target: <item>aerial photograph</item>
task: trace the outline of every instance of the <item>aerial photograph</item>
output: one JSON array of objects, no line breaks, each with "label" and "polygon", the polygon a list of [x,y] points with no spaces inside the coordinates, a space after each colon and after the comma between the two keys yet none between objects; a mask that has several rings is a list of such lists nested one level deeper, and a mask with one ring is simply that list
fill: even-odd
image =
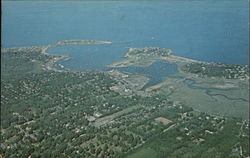
[{"label": "aerial photograph", "polygon": [[1,95],[0,158],[250,158],[249,147],[249,72],[249,42],[249,0],[44,0],[1,0]]}]

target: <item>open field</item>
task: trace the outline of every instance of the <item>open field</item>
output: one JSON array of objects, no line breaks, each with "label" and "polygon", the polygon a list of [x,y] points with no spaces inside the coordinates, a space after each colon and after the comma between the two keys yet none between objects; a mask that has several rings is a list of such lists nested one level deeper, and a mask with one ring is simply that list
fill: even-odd
[{"label": "open field", "polygon": [[168,124],[172,122],[172,121],[166,118],[162,117],[155,118],[156,121],[159,121],[163,123],[164,124]]}]

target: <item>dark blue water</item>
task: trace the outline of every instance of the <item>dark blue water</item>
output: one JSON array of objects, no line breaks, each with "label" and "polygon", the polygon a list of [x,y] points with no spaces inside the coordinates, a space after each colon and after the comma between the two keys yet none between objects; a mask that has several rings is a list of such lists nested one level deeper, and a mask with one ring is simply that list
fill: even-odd
[{"label": "dark blue water", "polygon": [[107,45],[103,44],[105,45],[68,45],[49,48],[48,51],[49,53],[58,54],[63,54],[69,56],[70,58],[69,60],[63,61],[58,62],[58,63],[63,65],[65,68],[78,71],[99,70],[109,70],[107,66],[107,65],[120,60],[124,60],[121,55],[127,51],[126,44],[115,44]]},{"label": "dark blue water", "polygon": [[[206,0],[204,1],[156,1],[152,2],[148,1],[96,1],[92,2],[88,1],[81,2],[77,1],[70,2],[66,1],[62,2],[50,2],[52,1],[40,2],[25,1],[19,2],[3,2],[2,26],[2,47],[14,47],[36,45],[47,45],[61,40],[78,39],[87,39],[117,41],[132,41],[131,47],[155,46],[173,49],[175,55],[187,57],[204,61],[208,61],[238,64],[248,64],[248,37],[249,33],[248,26],[248,0],[222,1]],[[85,64],[83,59],[76,57],[71,57],[77,60],[71,62],[78,70],[80,64]],[[110,63],[114,60],[107,53],[113,52],[106,49],[102,51],[106,56]],[[121,47],[119,52],[117,47],[117,52],[122,57],[124,47]],[[104,64],[100,59],[96,58],[97,62],[102,65],[107,63],[105,60]],[[88,52],[90,48],[87,48],[84,52]],[[94,50],[100,47],[93,47]]]},{"label": "dark blue water", "polygon": [[178,65],[174,64],[167,63],[163,61],[159,61],[155,62],[149,66],[145,67],[138,67],[134,66],[121,68],[116,68],[120,71],[127,72],[134,74],[137,74],[144,75],[150,78],[150,81],[142,88],[146,88],[152,86],[161,82],[165,80],[167,76],[168,77],[178,77],[177,74],[178,71],[177,66]]}]

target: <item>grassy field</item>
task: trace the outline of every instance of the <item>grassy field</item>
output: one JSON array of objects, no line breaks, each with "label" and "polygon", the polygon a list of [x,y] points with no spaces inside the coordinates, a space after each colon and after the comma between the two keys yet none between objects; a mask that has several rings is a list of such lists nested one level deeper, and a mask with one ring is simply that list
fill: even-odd
[{"label": "grassy field", "polygon": [[[182,82],[183,79],[168,78],[164,83],[159,86],[155,86],[156,90],[154,87],[148,89],[155,91],[156,93],[165,94],[172,100],[179,101],[183,103],[188,106],[192,107],[196,110],[222,116],[229,116],[242,118],[247,119],[249,116],[248,112],[249,110],[249,104],[247,101],[237,100],[231,100],[226,98],[222,96],[210,96],[206,94],[204,89],[194,89],[190,88]],[[235,83],[236,87],[229,89],[224,89],[223,91],[218,89],[212,89],[210,93],[213,94],[221,94],[231,98],[242,98],[249,101],[248,92],[248,88],[247,83],[241,84],[243,83]],[[210,88],[216,85],[223,85],[225,84],[223,80],[211,79],[195,79],[197,83],[195,86]],[[198,84],[201,83],[203,84]]]}]

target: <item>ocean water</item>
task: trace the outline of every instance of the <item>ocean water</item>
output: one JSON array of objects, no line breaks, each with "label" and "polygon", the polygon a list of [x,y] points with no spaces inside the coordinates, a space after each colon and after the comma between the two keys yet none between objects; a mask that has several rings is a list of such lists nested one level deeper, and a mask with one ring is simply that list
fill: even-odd
[{"label": "ocean water", "polygon": [[[81,1],[71,1],[55,2],[51,1],[41,2],[23,1],[19,2],[11,1],[3,2],[2,18],[2,47],[15,47],[37,45],[47,45],[61,40],[80,39],[104,40],[116,42],[131,42],[131,44],[123,45],[101,46],[97,45],[87,46],[67,46],[60,48],[51,48],[50,53],[65,53],[72,56],[71,60],[63,64],[75,70],[103,69],[105,65],[109,64],[123,56],[127,47],[135,47],[154,46],[173,49],[175,55],[186,57],[203,61],[228,63],[235,64],[248,64],[249,36],[249,19],[248,0],[222,1],[209,0],[199,1],[173,1]],[[86,61],[88,57],[95,59]]]}]

